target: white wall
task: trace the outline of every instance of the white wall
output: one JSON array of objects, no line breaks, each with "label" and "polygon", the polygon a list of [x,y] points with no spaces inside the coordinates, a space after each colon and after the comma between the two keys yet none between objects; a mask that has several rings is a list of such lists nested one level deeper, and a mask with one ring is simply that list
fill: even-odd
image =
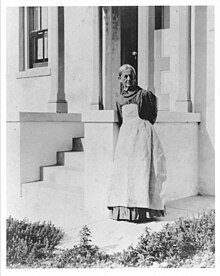
[{"label": "white wall", "polygon": [[68,103],[68,112],[81,112],[86,109],[89,109],[89,103],[91,102],[92,88],[92,70],[93,66],[92,62],[93,48],[92,50],[93,42],[93,26],[92,7],[65,7],[65,76],[65,87],[66,99]]},{"label": "white wall", "polygon": [[7,164],[6,168],[7,182],[7,201],[8,203],[13,202],[14,198],[14,197],[18,197],[20,193],[20,124],[17,122],[7,123],[6,136],[7,141],[6,146],[6,158]]},{"label": "white wall", "polygon": [[[207,194],[214,195],[215,189],[215,181],[214,177],[215,169],[214,135],[215,129],[214,125],[215,103],[215,90],[214,86],[215,66],[214,31],[214,6],[197,6],[190,9],[192,10],[191,17],[191,92],[193,107],[193,112],[201,113],[201,122],[199,125],[198,139],[199,143],[199,192],[202,194]],[[182,7],[174,6],[170,6],[170,29],[162,30],[162,42],[161,55],[170,57],[170,71],[162,71],[161,76],[161,94],[169,94],[170,100],[170,111],[175,111],[175,105],[180,85],[181,78],[179,78],[179,59],[181,58],[179,54],[179,43],[181,43],[181,23],[179,20],[179,14]]]},{"label": "white wall", "polygon": [[[159,79],[155,78],[155,83],[156,93],[158,97],[158,101],[162,101],[168,108],[165,110],[170,111],[175,111],[176,92],[178,89],[178,35],[179,19],[178,21],[179,8],[171,5],[170,10],[170,28],[166,29],[159,30],[155,30],[155,47],[156,52],[155,53],[155,58],[160,58],[168,57],[170,60],[170,66],[169,70],[166,70],[158,72],[158,78]],[[155,60],[155,71],[159,71],[158,65],[161,65],[162,61],[160,60],[159,64]],[[161,96],[161,94],[166,96],[165,98]],[[159,51],[156,50],[157,48]]]},{"label": "white wall", "polygon": [[21,92],[21,88],[18,88],[18,82],[16,78],[17,76],[19,65],[19,8],[11,7],[7,8],[6,15],[6,56],[7,60],[6,71],[6,90],[7,112],[6,117],[7,121],[6,134],[6,150],[7,168],[6,172],[7,176],[7,211],[11,212],[9,206],[14,206],[15,198],[19,197],[20,191],[20,133],[19,112],[23,103],[20,99]]},{"label": "white wall", "polygon": [[15,121],[19,120],[19,112],[47,112],[47,106],[49,98],[50,92],[50,76],[35,77],[29,78],[23,78],[19,72],[19,8],[9,7],[11,8],[7,8],[7,18],[6,26],[7,34],[6,38],[7,52],[7,77],[7,121]]},{"label": "white wall", "polygon": [[48,116],[51,114],[42,114],[24,114],[22,121],[20,124],[20,151],[21,183],[40,180],[40,166],[51,165],[56,164],[56,151],[67,151],[72,149],[72,138],[77,137],[84,137],[84,130],[80,114],[53,114],[53,116]]},{"label": "white wall", "polygon": [[190,196],[198,194],[198,126],[197,122],[192,123],[180,122],[161,123],[154,125],[163,146],[166,159],[167,173],[167,179],[165,183],[166,191],[166,200],[168,201],[176,199]]},{"label": "white wall", "polygon": [[[89,107],[91,101],[92,87],[92,44],[93,40],[92,33],[93,28],[92,7],[65,7],[65,57],[65,89],[66,99],[68,103],[68,113],[81,112]],[[19,7],[7,8],[7,20],[6,24],[7,32],[7,103],[7,121],[19,120],[19,112],[48,112],[48,102],[50,99],[51,80],[50,73],[43,76],[25,77],[23,73],[19,74]],[[36,69],[28,69],[32,72]]]},{"label": "white wall", "polygon": [[202,194],[209,194],[214,195],[215,189],[215,149],[214,134],[215,130],[214,126],[215,118],[215,97],[214,80],[215,70],[214,66],[215,62],[214,39],[214,7],[211,6],[207,7],[194,7],[195,17],[195,36],[193,41],[194,57],[195,62],[193,68],[195,77],[194,80],[194,108],[195,112],[199,112],[201,115],[201,123],[199,127],[199,192]]},{"label": "white wall", "polygon": [[[155,30],[156,39],[155,43],[161,44],[156,47],[161,47],[160,49],[161,51],[159,55],[162,57],[170,57],[170,70],[161,71],[161,78],[157,81],[160,81],[160,87],[161,91],[156,91],[156,93],[161,94],[165,94],[169,96],[164,100],[169,102],[166,104],[170,107],[168,111],[174,112],[179,110],[175,110],[175,105],[179,86],[179,82],[178,78],[179,78],[178,72],[179,68],[179,23],[180,25],[179,18],[179,11],[182,7],[174,6],[170,6],[170,28],[161,30]],[[156,62],[155,64],[155,70],[158,70]]]}]

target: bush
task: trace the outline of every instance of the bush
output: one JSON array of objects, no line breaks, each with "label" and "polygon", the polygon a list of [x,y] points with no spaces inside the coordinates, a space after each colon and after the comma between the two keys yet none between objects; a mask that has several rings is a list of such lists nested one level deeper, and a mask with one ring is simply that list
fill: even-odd
[{"label": "bush", "polygon": [[[30,226],[25,228],[29,229],[26,233],[26,240],[15,238],[15,234],[13,236],[14,239],[12,243],[16,245],[13,250],[11,244],[7,259],[9,263],[15,260],[21,263],[25,261],[29,267],[71,268],[100,267],[147,267],[151,266],[156,267],[214,267],[215,257],[215,211],[213,209],[208,213],[204,213],[196,218],[190,219],[180,218],[174,223],[165,225],[161,231],[157,232],[150,232],[148,228],[145,229],[145,233],[141,236],[136,247],[130,246],[122,252],[118,252],[114,254],[108,254],[102,251],[96,246],[91,244],[91,233],[87,226],[83,227],[79,234],[80,238],[80,242],[71,249],[63,250],[60,254],[48,255],[47,251],[53,250],[54,247],[58,242],[62,236],[60,230],[50,231],[51,223],[48,228],[43,224],[49,232],[55,233],[51,239],[51,244],[46,239],[45,231],[40,230],[40,225],[36,226],[38,235],[30,235]],[[32,252],[29,245],[29,254],[34,251],[35,260],[46,256],[50,257],[44,261],[32,263],[27,261],[27,240],[30,241],[30,236],[33,238],[37,236],[40,242],[36,244],[38,250],[34,249],[32,241]],[[28,223],[24,221],[19,223],[11,218],[11,228],[16,225],[16,231],[10,231],[17,235],[21,233],[22,226]],[[43,234],[42,240],[40,235]],[[16,239],[19,242],[15,243]]]},{"label": "bush", "polygon": [[[214,263],[215,241],[215,211],[213,210],[208,213],[205,213],[196,218],[188,219],[181,218],[174,223],[165,225],[163,229],[159,232],[150,232],[148,228],[145,229],[145,233],[141,236],[136,247],[130,246],[125,250],[111,255],[101,251],[97,246],[91,245],[91,233],[86,225],[80,232],[80,244],[69,250],[65,250],[56,260],[53,264],[54,267],[150,267],[148,266],[165,267],[198,266],[202,265],[208,267]],[[198,260],[198,255],[203,256]],[[207,259],[204,264],[203,260]],[[197,264],[196,262],[202,262]]]},{"label": "bush", "polygon": [[7,218],[7,265],[11,266],[17,264],[28,264],[33,263],[34,260],[48,257],[54,248],[60,241],[64,234],[60,229],[56,228],[53,224],[44,222],[42,223],[38,222],[32,223],[25,219],[20,221],[11,217]]},{"label": "bush", "polygon": [[150,233],[148,228],[145,229],[145,233],[140,237],[138,245],[134,248],[131,247],[124,251],[119,260],[123,265],[142,266],[151,265],[155,262],[161,263],[166,261],[173,266],[177,266],[193,256],[201,250],[207,250],[213,253],[215,252],[215,211],[213,210],[208,213],[205,213],[196,218],[190,219],[181,218],[172,224],[168,224],[159,232]]},{"label": "bush", "polygon": [[109,256],[103,252],[101,252],[97,246],[91,244],[91,233],[87,226],[85,225],[79,233],[80,239],[79,245],[75,245],[72,249],[68,249],[64,251],[60,255],[55,258],[55,261],[52,266],[55,267],[61,268],[66,267],[73,267],[77,268],[84,267],[89,267],[94,266],[98,263],[100,263],[108,261]]}]

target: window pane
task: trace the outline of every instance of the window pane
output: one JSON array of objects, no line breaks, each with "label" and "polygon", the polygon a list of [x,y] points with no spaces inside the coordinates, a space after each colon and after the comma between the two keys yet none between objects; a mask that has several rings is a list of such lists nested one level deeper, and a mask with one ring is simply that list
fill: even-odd
[{"label": "window pane", "polygon": [[29,7],[28,10],[28,44],[29,51],[28,55],[29,61],[29,68],[32,68],[42,66],[47,66],[48,58],[48,8],[46,7]]},{"label": "window pane", "polygon": [[37,60],[43,59],[43,38],[39,38],[41,39],[38,39],[37,52]]},{"label": "window pane", "polygon": [[44,37],[44,56],[45,54],[44,58],[47,59],[48,59],[48,37],[47,32],[45,32]]}]

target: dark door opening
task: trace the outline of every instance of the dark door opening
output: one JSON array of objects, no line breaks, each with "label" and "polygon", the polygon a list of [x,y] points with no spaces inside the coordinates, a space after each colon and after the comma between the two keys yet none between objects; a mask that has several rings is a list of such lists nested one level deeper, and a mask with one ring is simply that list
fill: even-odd
[{"label": "dark door opening", "polygon": [[128,64],[132,65],[135,69],[137,74],[138,56],[138,7],[134,7],[131,6],[127,7],[121,7],[121,64]]}]

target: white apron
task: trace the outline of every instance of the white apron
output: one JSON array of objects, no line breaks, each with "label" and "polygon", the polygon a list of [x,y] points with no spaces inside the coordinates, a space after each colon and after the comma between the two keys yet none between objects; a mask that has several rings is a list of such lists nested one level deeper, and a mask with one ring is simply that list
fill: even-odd
[{"label": "white apron", "polygon": [[109,190],[108,207],[120,206],[129,207],[137,207],[158,210],[163,210],[164,208],[165,195],[163,182],[166,180],[166,170],[165,159],[162,146],[152,124],[148,121],[140,119],[138,113],[138,106],[135,104],[127,104],[122,107],[123,122],[120,130],[115,153],[112,175],[110,182]]}]

